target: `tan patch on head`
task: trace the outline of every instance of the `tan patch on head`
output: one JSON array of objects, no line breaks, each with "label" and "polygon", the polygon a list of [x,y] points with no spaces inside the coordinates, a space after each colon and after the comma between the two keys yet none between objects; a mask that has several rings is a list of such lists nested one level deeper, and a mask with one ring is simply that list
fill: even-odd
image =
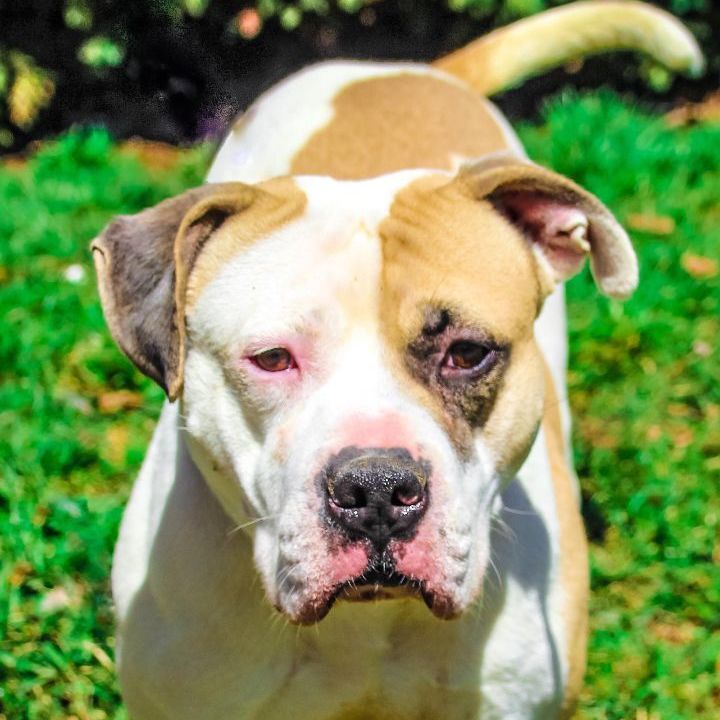
[{"label": "tan patch on head", "polygon": [[390,214],[380,226],[384,261],[383,293],[386,307],[396,312],[382,315],[397,317],[391,336],[393,345],[398,345],[401,339],[420,330],[422,320],[418,308],[424,303],[441,303],[450,308],[463,309],[470,321],[487,329],[499,338],[513,338],[526,332],[532,325],[538,309],[539,287],[535,261],[521,234],[486,201],[475,199],[460,177],[448,183],[447,178],[435,176],[412,184],[400,192],[392,205]]},{"label": "tan patch on head", "polygon": [[[413,394],[441,418],[458,447],[468,449],[478,425],[483,425],[484,436],[501,467],[510,469],[525,456],[541,414],[542,380],[532,330],[541,297],[536,266],[531,252],[520,233],[485,201],[476,199],[461,178],[451,181],[436,176],[414,183],[399,193],[388,217],[380,226],[384,259],[381,292],[381,316],[385,340],[397,358],[395,372],[403,375]],[[448,309],[459,337],[467,330],[482,340],[483,334],[509,350],[504,356],[505,368],[496,388],[470,388],[478,397],[457,399],[458,412],[451,401],[428,389],[406,359],[408,348],[424,331],[428,310]],[[493,403],[486,413],[478,412],[474,418],[467,417],[467,407],[486,401]]]},{"label": "tan patch on head", "polygon": [[429,75],[401,74],[356,82],[347,86],[333,99],[334,117],[328,125],[314,134],[292,160],[291,169],[292,174],[324,174],[340,179],[359,179],[410,168],[452,169],[457,156],[471,158],[508,148],[508,143],[484,99],[461,85]]},{"label": "tan patch on head", "polygon": [[[306,196],[291,178],[280,178],[267,181],[254,186],[247,186],[247,192],[253,194],[238,212],[226,219],[204,247],[193,265],[184,290],[185,312],[190,312],[205,287],[230,260],[241,251],[248,248],[255,242],[300,216],[307,202]],[[212,199],[207,206],[212,210]]]},{"label": "tan patch on head", "polygon": [[550,371],[545,369],[546,397],[543,426],[550,465],[560,530],[560,563],[561,583],[565,596],[564,618],[567,642],[566,655],[568,671],[562,717],[571,717],[581,688],[585,669],[588,626],[587,612],[589,581],[586,534],[574,490],[574,480],[566,460],[558,401]]}]

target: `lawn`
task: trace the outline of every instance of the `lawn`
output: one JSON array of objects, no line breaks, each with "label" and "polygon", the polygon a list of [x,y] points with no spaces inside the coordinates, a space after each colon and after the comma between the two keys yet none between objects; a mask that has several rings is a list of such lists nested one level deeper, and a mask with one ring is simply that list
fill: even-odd
[{"label": "lawn", "polygon": [[[591,539],[592,593],[589,663],[579,716],[587,720],[716,719],[720,714],[720,365],[716,351],[720,327],[720,124],[675,127],[607,93],[559,98],[548,106],[540,123],[520,128],[532,158],[569,175],[598,194],[630,229],[641,260],[641,287],[625,305],[598,297],[587,272],[569,283],[571,353],[569,385],[575,420],[575,458],[583,489],[585,519]],[[109,340],[97,298],[87,243],[114,213],[135,211],[201,181],[210,156],[208,147],[176,152],[114,144],[103,131],[75,132],[43,146],[24,162],[12,161],[0,167],[0,720],[125,718],[113,673],[113,625],[108,585],[111,552],[123,506],[162,401],[162,392],[136,372]]]}]

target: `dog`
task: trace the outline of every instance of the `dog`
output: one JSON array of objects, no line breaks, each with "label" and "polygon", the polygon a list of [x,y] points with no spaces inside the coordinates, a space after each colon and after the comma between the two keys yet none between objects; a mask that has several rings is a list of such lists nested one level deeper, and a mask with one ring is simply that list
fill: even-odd
[{"label": "dog", "polygon": [[298,72],[268,91],[233,125],[209,172],[208,183],[133,216],[117,217],[92,244],[105,316],[115,340],[140,370],[162,385],[168,397],[121,525],[111,580],[118,618],[118,668],[124,697],[133,720],[364,720],[569,717],[580,689],[585,661],[588,579],[586,543],[568,447],[569,419],[564,377],[567,353],[562,283],[589,259],[600,292],[626,298],[637,284],[637,262],[626,233],[597,198],[568,179],[530,163],[510,126],[484,97],[571,56],[617,47],[642,49],[676,70],[698,70],[702,60],[693,39],[671,16],[640,3],[577,3],[505,27],[431,65],[329,61]]}]

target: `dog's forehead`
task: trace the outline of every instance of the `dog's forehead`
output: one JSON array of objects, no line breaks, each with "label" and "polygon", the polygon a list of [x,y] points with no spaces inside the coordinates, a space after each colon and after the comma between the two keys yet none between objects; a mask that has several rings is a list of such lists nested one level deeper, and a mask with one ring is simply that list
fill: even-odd
[{"label": "dog's forehead", "polygon": [[513,326],[532,322],[537,304],[537,282],[530,255],[514,229],[486,203],[476,202],[454,191],[449,174],[435,171],[409,170],[360,181],[340,181],[323,177],[303,177],[283,180],[282,191],[294,194],[298,212],[284,216],[284,221],[248,240],[247,232],[238,233],[243,217],[227,223],[210,243],[210,253],[203,253],[189,281],[188,317],[212,318],[212,327],[226,326],[223,335],[261,332],[263,328],[290,329],[322,314],[346,326],[381,325],[393,336],[393,341],[403,345],[419,329],[424,311],[436,303],[465,311],[468,320],[504,336],[515,334]]},{"label": "dog's forehead", "polygon": [[263,186],[274,192],[302,196],[301,210],[265,232],[248,239],[244,217],[239,217],[226,223],[209,244],[209,251],[201,255],[188,283],[187,317],[215,315],[220,307],[229,309],[222,317],[216,317],[212,324],[224,323],[227,331],[251,332],[256,324],[281,328],[319,311],[352,316],[354,324],[372,315],[377,307],[377,291],[382,260],[378,228],[389,213],[394,198],[400,189],[427,172],[412,170],[363,181],[337,181],[329,178],[308,176],[284,180],[280,187],[274,183]]}]

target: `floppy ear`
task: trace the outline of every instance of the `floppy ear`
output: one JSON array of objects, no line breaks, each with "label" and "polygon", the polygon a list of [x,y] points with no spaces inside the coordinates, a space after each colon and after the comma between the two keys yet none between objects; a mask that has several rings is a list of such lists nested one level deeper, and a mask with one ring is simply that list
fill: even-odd
[{"label": "floppy ear", "polygon": [[527,236],[535,252],[549,290],[581,269],[586,256],[590,256],[592,273],[600,290],[611,297],[625,298],[632,294],[638,283],[637,260],[628,236],[609,210],[594,196],[563,176],[507,154],[498,154],[462,169],[460,178],[469,183],[472,195],[489,201]]},{"label": "floppy ear", "polygon": [[182,387],[185,330],[184,325],[184,300],[187,278],[206,241],[228,216],[249,207],[263,191],[241,183],[222,183],[202,186],[160,203],[135,215],[120,216],[111,222],[91,244],[98,279],[99,291],[105,316],[114,339],[141,371],[156,381],[173,401]]}]

